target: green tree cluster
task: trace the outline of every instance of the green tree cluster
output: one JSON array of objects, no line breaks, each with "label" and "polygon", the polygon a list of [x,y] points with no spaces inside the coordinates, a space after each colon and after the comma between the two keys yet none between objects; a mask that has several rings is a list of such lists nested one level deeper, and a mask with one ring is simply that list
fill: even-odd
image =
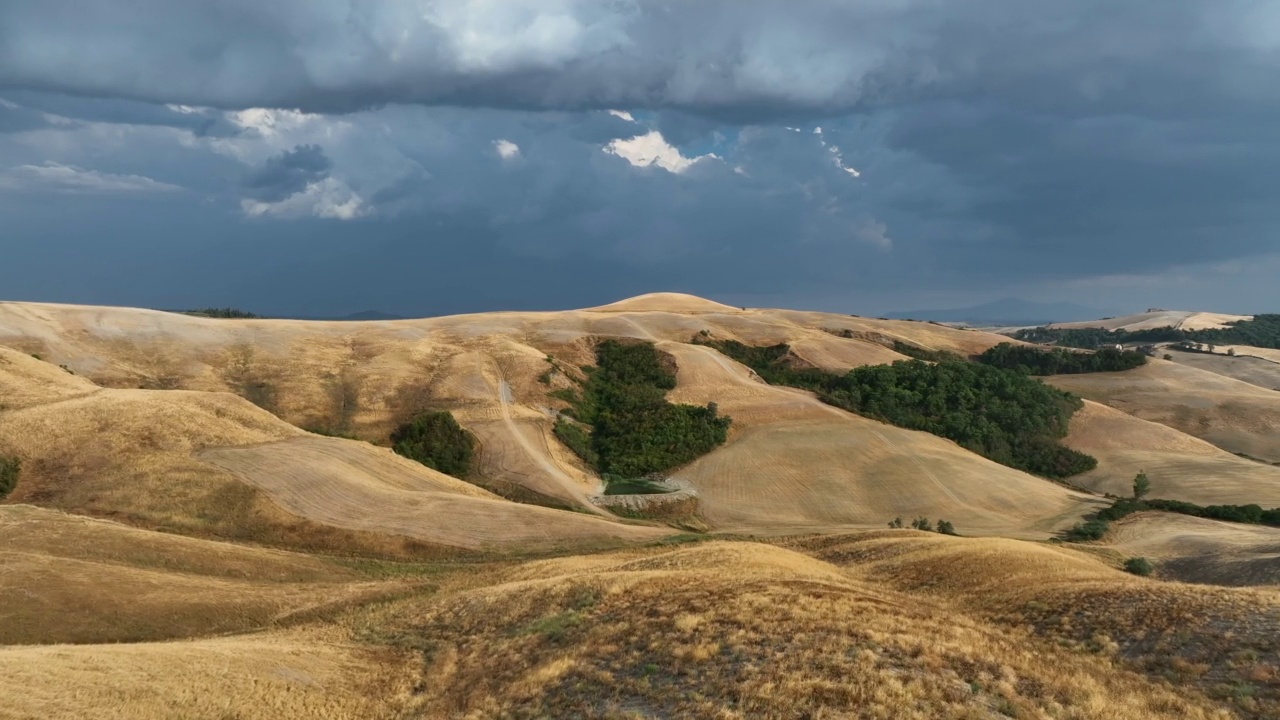
[{"label": "green tree cluster", "polygon": [[391,436],[394,452],[445,474],[460,478],[466,477],[470,472],[475,446],[475,438],[459,425],[451,413],[446,411],[423,413],[396,429]]},{"label": "green tree cluster", "polygon": [[719,416],[714,402],[706,407],[671,403],[665,399],[666,392],[676,386],[674,363],[650,343],[629,343],[607,340],[596,347],[596,366],[586,369],[587,378],[578,391],[570,391],[559,395],[572,405],[565,413],[570,419],[557,422],[556,434],[575,452],[607,479],[635,479],[662,472],[691,461],[725,443],[731,418]]},{"label": "green tree cluster", "polygon": [[202,317],[225,319],[261,319],[263,316],[251,312],[229,307],[224,308],[204,308],[180,311],[183,314]]},{"label": "green tree cluster", "polygon": [[19,458],[4,457],[0,457],[0,500],[13,492],[16,488],[21,468],[21,462]]},{"label": "green tree cluster", "polygon": [[1050,478],[1063,478],[1096,468],[1096,459],[1064,446],[1058,441],[1067,434],[1070,417],[1083,406],[1080,399],[1020,373],[991,366],[950,359],[934,363],[914,360],[857,368],[843,375],[816,369],[793,367],[788,346],[752,347],[733,341],[707,341],[710,346],[753,369],[766,382],[811,390],[827,404],[902,427],[925,431],[952,440],[970,450],[1002,464]]},{"label": "green tree cluster", "polygon": [[1044,348],[1008,343],[1000,343],[976,357],[977,361],[991,366],[1037,376],[1125,371],[1145,365],[1148,359],[1143,353],[1135,351],[1123,351],[1110,348],[1091,352],[1081,352],[1060,348]]},{"label": "green tree cluster", "polygon": [[1092,348],[1105,344],[1169,342],[1191,341],[1205,344],[1222,345],[1236,344],[1265,348],[1280,349],[1280,314],[1260,314],[1249,320],[1231,322],[1224,328],[1192,330],[1183,330],[1171,327],[1145,329],[1132,331],[1122,330],[1113,331],[1101,328],[1069,329],[1041,327],[1019,330],[1012,335],[1016,339],[1038,343],[1054,343],[1065,347]]},{"label": "green tree cluster", "polygon": [[1280,507],[1267,510],[1256,504],[1238,505],[1218,505],[1202,506],[1183,501],[1160,499],[1144,499],[1151,491],[1151,482],[1145,472],[1139,472],[1133,480],[1133,497],[1116,499],[1111,507],[1098,512],[1093,520],[1078,524],[1065,533],[1066,539],[1074,541],[1100,540],[1109,529],[1109,524],[1136,512],[1156,510],[1230,522],[1280,527]]}]

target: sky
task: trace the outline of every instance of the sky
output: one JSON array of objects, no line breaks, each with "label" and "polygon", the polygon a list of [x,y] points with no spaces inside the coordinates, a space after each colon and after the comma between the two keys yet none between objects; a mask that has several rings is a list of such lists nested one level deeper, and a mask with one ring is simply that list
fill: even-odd
[{"label": "sky", "polygon": [[1160,307],[1248,313],[1280,310],[1280,0],[1255,0],[508,0],[6,0],[0,4],[0,299],[172,308],[234,306],[274,315],[323,316],[373,309],[401,315],[585,307],[651,291],[686,291],[737,305],[798,307],[864,314],[976,304],[1006,297],[1082,304],[1118,313]]}]

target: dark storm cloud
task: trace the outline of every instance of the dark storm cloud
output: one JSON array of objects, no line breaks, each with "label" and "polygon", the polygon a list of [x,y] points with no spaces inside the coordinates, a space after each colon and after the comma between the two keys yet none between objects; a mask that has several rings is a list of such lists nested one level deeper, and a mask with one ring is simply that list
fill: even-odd
[{"label": "dark storm cloud", "polygon": [[198,137],[232,137],[244,131],[232,123],[222,114],[199,108],[176,109],[168,106],[126,99],[81,97],[52,93],[12,90],[5,94],[4,98],[32,112],[45,113],[75,120],[131,125],[171,127],[190,131]]},{"label": "dark storm cloud", "polygon": [[264,164],[249,174],[241,184],[242,193],[247,197],[265,203],[279,202],[306,189],[308,185],[328,178],[332,162],[319,145],[299,145],[293,149],[268,158]]},{"label": "dark storm cloud", "polygon": [[733,118],[838,113],[932,97],[1011,96],[1046,108],[1179,113],[1192,103],[1276,109],[1276,14],[1267,4],[1242,0],[1157,0],[1060,2],[1056,0],[885,0],[878,2],[739,0],[503,0],[497,1],[309,0],[10,0],[0,6],[0,87],[43,89],[68,93],[229,108],[260,106],[332,111],[396,102],[533,109],[672,108]]},{"label": "dark storm cloud", "polygon": [[[230,264],[217,274],[219,285],[262,303],[342,302],[327,311],[440,309],[423,292],[467,298],[453,310],[529,305],[555,288],[556,305],[587,305],[621,294],[664,288],[728,295],[872,298],[918,292],[1005,295],[1004,287],[1049,282],[1089,288],[1098,276],[1185,273],[1279,251],[1280,209],[1272,200],[1280,151],[1280,4],[1253,0],[865,0],[131,0],[10,0],[0,3],[0,99],[0,172],[13,188],[73,167],[82,177],[139,176],[192,188],[136,211],[140,196],[105,205],[1,206],[7,218],[26,217],[23,257],[36,257],[55,234],[127,245],[165,221],[169,267],[206,268],[233,236],[272,248],[260,271]],[[655,130],[680,152],[677,165],[638,167],[605,147]],[[16,261],[0,269],[0,285],[35,276]],[[424,267],[448,267],[428,290],[415,274]],[[181,232],[187,216],[200,217],[203,235]],[[311,113],[214,110],[293,107]],[[67,133],[29,133],[52,123]],[[202,296],[205,305],[237,300]]]}]

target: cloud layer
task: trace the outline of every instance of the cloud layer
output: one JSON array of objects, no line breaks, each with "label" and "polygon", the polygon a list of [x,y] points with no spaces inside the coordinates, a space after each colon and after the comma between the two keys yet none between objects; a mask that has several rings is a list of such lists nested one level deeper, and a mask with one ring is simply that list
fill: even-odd
[{"label": "cloud layer", "polygon": [[1099,0],[1065,3],[1054,0],[881,0],[853,3],[834,0],[497,0],[276,0],[129,0],[11,0],[0,6],[0,85],[82,95],[224,108],[289,107],[312,111],[346,111],[393,102],[527,109],[667,108],[740,117],[785,114],[836,114],[929,98],[999,94],[1050,109],[1082,104],[1118,111],[1178,112],[1189,99],[1213,98],[1218,104],[1275,106],[1277,15],[1273,5],[1243,0],[1138,0],[1121,4]]},{"label": "cloud layer", "polygon": [[[253,268],[229,264],[219,281],[152,291],[238,293],[271,304],[315,300],[418,313],[462,292],[478,308],[554,296],[581,305],[662,287],[776,302],[879,308],[963,303],[1020,293],[1043,297],[1100,291],[1142,306],[1175,303],[1142,296],[1241,264],[1264,277],[1279,250],[1280,210],[1273,199],[1280,148],[1280,5],[1252,0],[1078,0],[793,0],[112,0],[11,0],[0,4],[0,203],[12,247],[0,269],[0,286],[54,293],[96,287],[65,272],[41,286],[29,283],[56,253],[155,269],[152,279],[210,268],[238,241],[256,249]],[[388,263],[414,269],[434,283],[390,281]],[[1219,290],[1224,303],[1255,294],[1235,282]],[[103,285],[102,294],[78,300],[120,301]]]}]

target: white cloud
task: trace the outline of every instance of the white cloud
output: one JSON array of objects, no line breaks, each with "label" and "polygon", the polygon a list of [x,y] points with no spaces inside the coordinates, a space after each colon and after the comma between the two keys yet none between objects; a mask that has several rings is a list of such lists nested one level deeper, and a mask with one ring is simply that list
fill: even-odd
[{"label": "white cloud", "polygon": [[327,219],[349,220],[366,215],[369,211],[362,198],[338,179],[331,177],[309,184],[306,189],[278,202],[262,202],[251,199],[242,199],[241,206],[243,212],[252,217],[296,218],[310,216]]},{"label": "white cloud", "polygon": [[95,194],[169,192],[181,190],[178,186],[160,182],[144,176],[106,173],[47,161],[44,165],[21,165],[0,171],[0,191],[42,191],[73,194]]},{"label": "white cloud", "polygon": [[611,109],[606,112],[611,115],[629,122],[636,122],[632,114],[627,111],[615,110]]},{"label": "white cloud", "polygon": [[818,125],[812,132],[819,137],[819,141],[823,147],[827,149],[832,155],[834,164],[841,169],[856,179],[861,176],[861,172],[855,168],[845,164],[843,158],[840,148],[834,145],[830,145],[823,136],[823,129]]},{"label": "white cloud", "polygon": [[521,158],[521,151],[519,146],[514,142],[504,139],[493,140],[493,146],[500,157],[504,160],[515,160]]},{"label": "white cloud", "polygon": [[657,166],[673,173],[682,173],[700,161],[708,159],[720,159],[714,153],[690,158],[683,156],[677,148],[669,144],[659,131],[654,131],[628,139],[615,139],[603,148],[605,152],[624,158],[634,166],[640,167]]},{"label": "white cloud", "polygon": [[852,230],[855,238],[861,241],[875,246],[885,250],[890,250],[893,244],[892,239],[888,236],[886,224],[871,217],[861,217],[854,222]]}]

